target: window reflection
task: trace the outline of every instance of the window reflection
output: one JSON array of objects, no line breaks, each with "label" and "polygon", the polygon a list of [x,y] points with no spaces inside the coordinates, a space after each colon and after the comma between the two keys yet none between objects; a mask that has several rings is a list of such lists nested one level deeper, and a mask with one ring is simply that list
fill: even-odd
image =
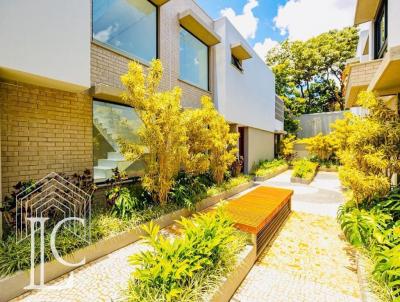
[{"label": "window reflection", "polygon": [[93,152],[94,162],[94,178],[96,182],[104,181],[112,177],[113,174],[112,169],[118,167],[120,171],[125,171],[129,177],[139,176],[143,174],[144,168],[144,161],[140,160],[133,162],[125,160],[124,156],[120,153],[120,149],[117,141],[121,138],[129,142],[138,143],[139,139],[137,132],[141,125],[141,121],[135,112],[133,108],[99,101],[93,101],[93,144],[94,148]]},{"label": "window reflection", "polygon": [[208,90],[208,46],[204,44],[185,29],[181,28],[180,35],[180,78],[189,82],[203,89]]},{"label": "window reflection", "polygon": [[157,8],[147,0],[93,0],[93,39],[128,53],[146,61],[149,61],[156,57],[157,41]]}]

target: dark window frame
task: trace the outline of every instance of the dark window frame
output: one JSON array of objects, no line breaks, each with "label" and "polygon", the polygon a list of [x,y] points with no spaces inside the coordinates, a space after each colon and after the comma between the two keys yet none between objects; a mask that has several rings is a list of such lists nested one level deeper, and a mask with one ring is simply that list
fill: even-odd
[{"label": "dark window frame", "polygon": [[[203,90],[210,91],[210,86],[211,88],[210,81],[210,71],[211,67],[210,65],[211,59],[210,54],[211,56],[210,46],[205,43],[202,41],[194,34],[189,30],[183,26],[181,25],[180,24],[180,29],[182,29],[189,33],[189,34],[197,40],[207,48],[207,88],[204,88],[195,83],[193,83],[190,81],[183,78],[182,77],[180,71],[179,74],[179,79],[192,85],[198,88]],[[180,53],[179,51],[179,65],[180,63]],[[180,45],[180,37],[179,39],[179,47]],[[180,70],[180,65],[179,68]]]},{"label": "dark window frame", "polygon": [[243,65],[243,61],[239,59],[232,54],[231,55],[231,64],[237,69],[241,72],[243,73],[244,71]]},{"label": "dark window frame", "polygon": [[[375,50],[374,53],[375,59],[379,59],[383,57],[387,49],[388,37],[388,1],[386,0],[382,0],[375,20],[374,23],[374,46]],[[381,25],[383,18],[384,16],[385,28],[385,40],[381,45],[380,41],[382,40],[381,33]]]},{"label": "dark window frame", "polygon": [[[93,36],[93,8],[94,6],[92,2],[96,0],[92,0],[91,3],[91,42],[96,43],[94,44],[99,44],[116,53],[120,55],[122,55],[130,59],[133,59],[144,63],[149,64],[150,62],[134,54],[132,54],[124,50],[120,49],[116,47],[100,41],[96,40]],[[147,0],[144,0],[148,2],[156,8],[156,59],[160,59],[160,7],[155,4],[151,1]]]}]

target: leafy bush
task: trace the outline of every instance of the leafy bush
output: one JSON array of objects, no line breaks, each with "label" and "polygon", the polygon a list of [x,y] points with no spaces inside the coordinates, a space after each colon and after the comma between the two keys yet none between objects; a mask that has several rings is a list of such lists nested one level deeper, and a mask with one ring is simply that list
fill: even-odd
[{"label": "leafy bush", "polygon": [[284,159],[275,159],[271,161],[266,160],[259,162],[255,170],[255,175],[260,177],[269,175],[270,174],[275,172],[279,169],[288,165]]},{"label": "leafy bush", "polygon": [[151,223],[144,229],[148,235],[145,238],[147,244],[152,247],[152,250],[133,255],[129,259],[130,264],[137,266],[129,285],[128,294],[129,301],[202,301],[207,294],[216,289],[216,285],[235,265],[238,253],[243,249],[247,241],[245,236],[233,227],[233,222],[220,211],[216,213],[210,213],[196,216],[192,219],[183,219],[180,223],[183,235],[173,240],[163,237],[159,232],[159,227]]},{"label": "leafy bush", "polygon": [[393,110],[387,107],[384,100],[376,98],[374,94],[370,92],[360,92],[357,103],[364,108],[368,110],[368,115],[364,117],[355,116],[350,114],[346,114],[345,119],[336,121],[331,127],[334,130],[331,135],[337,139],[339,148],[337,155],[343,167],[340,172],[339,176],[344,186],[352,190],[354,198],[358,203],[369,202],[374,198],[384,196],[387,194],[390,188],[390,181],[393,175],[400,172],[400,167],[398,159],[400,156],[400,116]]},{"label": "leafy bush", "polygon": [[292,175],[294,177],[298,177],[303,179],[310,180],[314,177],[318,167],[318,164],[310,161],[311,160],[306,159],[302,159],[300,160],[296,160],[294,163]]},{"label": "leafy bush", "polygon": [[303,139],[299,142],[307,144],[306,148],[312,156],[314,156],[321,162],[326,162],[334,160],[336,153],[338,149],[338,143],[334,136],[330,134],[331,135],[324,135],[321,133],[315,136],[310,138]]},{"label": "leafy bush", "polygon": [[360,204],[354,200],[347,203],[341,207],[338,213],[338,220],[343,230],[346,237],[350,243],[357,247],[365,249],[374,263],[373,275],[380,284],[390,289],[390,293],[393,301],[400,301],[400,222],[399,218],[400,200],[400,188],[394,188],[386,197],[376,197],[369,202],[365,202]]},{"label": "leafy bush", "polygon": [[290,134],[286,136],[285,137],[281,142],[280,151],[280,156],[288,162],[291,162],[296,155],[296,153],[294,149],[294,146],[296,142],[296,136],[292,134]]}]

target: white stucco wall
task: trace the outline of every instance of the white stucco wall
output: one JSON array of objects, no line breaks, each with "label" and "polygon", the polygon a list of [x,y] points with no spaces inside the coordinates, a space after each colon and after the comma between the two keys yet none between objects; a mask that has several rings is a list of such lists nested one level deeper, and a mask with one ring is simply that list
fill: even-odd
[{"label": "white stucco wall", "polygon": [[9,69],[76,85],[84,87],[90,87],[90,52],[91,30],[91,0],[0,0],[0,37],[1,41],[0,54],[0,72]]},{"label": "white stucco wall", "polygon": [[394,47],[400,45],[400,15],[399,17],[400,11],[400,1],[398,0],[388,0],[388,48]]},{"label": "white stucco wall", "polygon": [[252,172],[259,162],[263,160],[272,160],[274,157],[274,135],[273,133],[249,127],[247,128],[245,133],[246,137],[245,142],[245,159],[244,168],[246,173]]},{"label": "white stucco wall", "polygon": [[[215,102],[219,111],[222,113],[229,122],[273,132],[281,129],[275,129],[276,125],[275,120],[275,79],[272,71],[268,68],[263,60],[257,55],[240,34],[226,18],[221,18],[215,22],[215,31],[220,35],[222,39],[221,43],[216,46],[216,61],[217,62],[215,81],[216,86],[215,97]],[[253,58],[243,61],[243,73],[231,64],[231,45],[240,42],[247,45]]]}]

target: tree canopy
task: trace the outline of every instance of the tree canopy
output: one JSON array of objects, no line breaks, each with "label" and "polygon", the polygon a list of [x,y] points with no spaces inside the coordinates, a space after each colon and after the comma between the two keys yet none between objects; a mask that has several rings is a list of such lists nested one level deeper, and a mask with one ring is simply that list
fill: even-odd
[{"label": "tree canopy", "polygon": [[349,27],[342,30],[334,30],[321,34],[306,41],[291,41],[287,40],[269,51],[266,59],[267,63],[272,69],[276,77],[276,93],[284,100],[287,111],[285,115],[286,120],[285,127],[288,132],[296,132],[296,126],[293,122],[293,117],[302,114],[332,111],[337,109],[344,110],[344,84],[342,75],[346,65],[347,60],[354,57],[358,41],[358,32],[356,28]]}]

